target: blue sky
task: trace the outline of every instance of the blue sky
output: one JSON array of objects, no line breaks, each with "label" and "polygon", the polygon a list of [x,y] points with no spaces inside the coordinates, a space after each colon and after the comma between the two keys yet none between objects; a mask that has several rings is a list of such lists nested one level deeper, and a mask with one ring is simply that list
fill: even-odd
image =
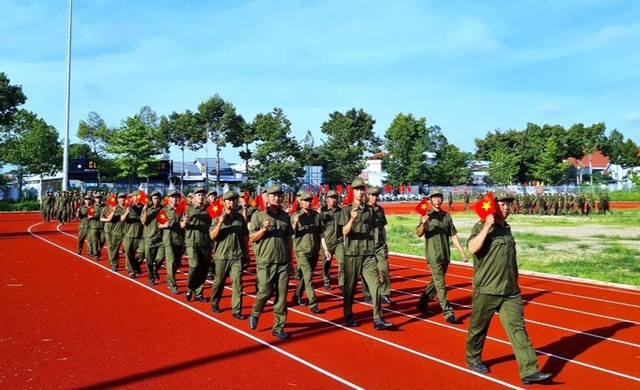
[{"label": "blue sky", "polygon": [[[561,124],[606,122],[608,130],[616,128],[640,145],[640,3],[636,0],[461,1],[295,0],[270,1],[194,0],[78,0],[74,1],[70,134],[74,143],[78,122],[95,110],[112,126],[149,104],[160,116],[195,108],[215,93],[232,102],[246,119],[280,106],[291,121],[294,135],[301,140],[310,129],[319,143],[323,139],[319,128],[331,112],[361,107],[376,119],[376,133],[382,136],[395,115],[401,112],[427,118],[428,125],[440,125],[449,141],[466,151],[474,151],[474,140],[495,129],[524,128],[527,122]],[[0,70],[7,73],[13,84],[21,84],[29,100],[25,106],[64,133],[66,26],[67,2],[63,0],[0,0],[4,20],[0,26]],[[236,150],[226,149],[221,156],[231,162],[239,161]]]}]

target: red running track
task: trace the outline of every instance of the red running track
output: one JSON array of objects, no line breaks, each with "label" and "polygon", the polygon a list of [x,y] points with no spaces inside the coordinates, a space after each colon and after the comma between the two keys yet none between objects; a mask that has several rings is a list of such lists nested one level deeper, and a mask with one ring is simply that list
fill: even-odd
[{"label": "red running track", "polygon": [[[233,319],[229,310],[230,291],[226,291],[221,302],[222,314],[211,314],[208,303],[184,302],[184,295],[171,296],[165,285],[146,286],[146,275],[132,281],[123,273],[112,273],[104,264],[74,253],[76,225],[43,224],[38,214],[2,214],[0,220],[1,298],[3,315],[0,324],[0,389],[83,389],[96,388],[157,389],[194,388],[327,389],[332,388],[401,389],[489,389],[522,387],[513,354],[497,317],[492,323],[483,356],[492,373],[485,375],[472,373],[464,364],[465,339],[470,307],[472,269],[468,265],[452,264],[447,279],[450,299],[463,325],[447,325],[436,301],[430,307],[439,314],[425,319],[414,306],[430,275],[423,259],[394,255],[390,257],[394,306],[385,306],[386,319],[396,324],[392,331],[380,332],[372,329],[371,309],[358,294],[354,312],[361,325],[357,328],[345,328],[342,321],[341,298],[336,291],[323,291],[321,277],[316,278],[316,291],[323,314],[313,316],[307,308],[290,305],[286,329],[293,338],[283,342],[271,336],[272,312],[268,305],[255,332],[249,329],[247,321]],[[636,389],[640,384],[640,289],[522,274],[521,281],[528,330],[538,354],[541,370],[555,374],[551,385],[565,389]],[[252,267],[245,273],[243,313],[248,314],[253,303],[254,279]],[[185,273],[180,273],[178,284],[184,293]],[[208,283],[205,296],[211,291]]]}]

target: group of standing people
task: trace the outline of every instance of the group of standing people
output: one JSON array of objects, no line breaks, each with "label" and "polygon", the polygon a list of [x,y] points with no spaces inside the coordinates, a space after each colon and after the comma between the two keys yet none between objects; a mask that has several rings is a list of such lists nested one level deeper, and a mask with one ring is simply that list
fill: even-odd
[{"label": "group of standing people", "polygon": [[[89,237],[89,254],[99,261],[101,247],[107,243],[109,261],[113,271],[117,271],[120,244],[124,250],[127,271],[132,278],[141,273],[140,265],[146,260],[150,285],[159,280],[158,270],[162,261],[166,261],[168,287],[173,294],[179,294],[175,276],[185,250],[189,266],[185,299],[210,303],[212,312],[221,313],[220,300],[226,279],[231,277],[232,291],[231,308],[233,317],[240,320],[247,319],[242,312],[242,274],[250,262],[249,247],[253,249],[256,273],[256,297],[249,316],[249,328],[255,330],[267,301],[274,298],[272,335],[282,340],[291,338],[285,330],[288,304],[287,293],[291,274],[299,274],[299,280],[290,304],[305,306],[314,314],[322,313],[313,285],[313,274],[320,261],[324,288],[332,291],[331,274],[332,258],[336,258],[338,265],[338,286],[342,293],[344,323],[350,327],[360,326],[352,309],[359,279],[365,301],[372,306],[374,330],[384,330],[395,326],[384,319],[382,304],[392,305],[386,232],[387,221],[383,208],[376,202],[382,190],[376,187],[367,188],[361,177],[351,183],[353,194],[350,202],[340,205],[340,194],[330,190],[325,197],[326,204],[312,207],[313,194],[303,191],[298,193],[299,208],[292,212],[283,207],[284,191],[277,183],[262,190],[263,209],[249,205],[234,190],[224,193],[222,202],[217,201],[217,194],[202,187],[196,188],[190,204],[181,208],[179,191],[168,192],[166,205],[162,205],[162,193],[152,192],[148,203],[140,202],[136,192],[130,194],[118,193],[116,206],[104,206],[101,194],[85,197],[85,202],[78,212],[81,234]],[[466,246],[474,261],[472,309],[467,339],[466,362],[475,372],[486,373],[490,370],[482,363],[481,355],[491,319],[497,312],[513,347],[523,383],[532,383],[548,379],[550,374],[539,372],[535,353],[525,328],[514,241],[507,219],[510,213],[514,197],[500,190],[495,192],[496,213],[475,225]],[[450,239],[466,263],[468,259],[450,214],[442,209],[443,192],[435,188],[429,195],[430,209],[419,219],[415,235],[425,238],[425,257],[433,276],[415,305],[422,314],[432,316],[429,304],[437,296],[445,321],[450,324],[460,324],[447,297],[445,278],[450,262]],[[204,298],[204,285],[213,258],[214,279],[210,299]],[[211,207],[223,207],[212,215]],[[125,206],[127,195],[131,202]]]}]

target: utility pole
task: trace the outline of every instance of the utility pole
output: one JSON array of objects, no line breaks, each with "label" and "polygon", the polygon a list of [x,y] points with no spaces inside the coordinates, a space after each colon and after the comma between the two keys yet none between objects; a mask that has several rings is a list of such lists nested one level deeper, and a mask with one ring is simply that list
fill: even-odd
[{"label": "utility pole", "polygon": [[63,168],[62,191],[68,191],[69,181],[69,129],[70,95],[71,62],[71,51],[72,29],[72,0],[68,0],[68,15],[67,38],[66,74],[66,88],[65,119],[65,132],[63,158]]}]

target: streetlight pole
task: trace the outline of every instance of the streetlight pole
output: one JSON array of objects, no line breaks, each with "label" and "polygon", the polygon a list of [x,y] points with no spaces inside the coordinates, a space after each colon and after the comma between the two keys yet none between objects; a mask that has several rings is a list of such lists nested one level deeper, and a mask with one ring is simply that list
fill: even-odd
[{"label": "streetlight pole", "polygon": [[72,29],[72,6],[73,0],[68,0],[68,15],[67,38],[66,72],[66,93],[65,116],[65,136],[64,141],[63,164],[63,168],[62,191],[68,191],[69,181],[69,123],[70,101],[70,89],[71,67],[71,51]]}]

